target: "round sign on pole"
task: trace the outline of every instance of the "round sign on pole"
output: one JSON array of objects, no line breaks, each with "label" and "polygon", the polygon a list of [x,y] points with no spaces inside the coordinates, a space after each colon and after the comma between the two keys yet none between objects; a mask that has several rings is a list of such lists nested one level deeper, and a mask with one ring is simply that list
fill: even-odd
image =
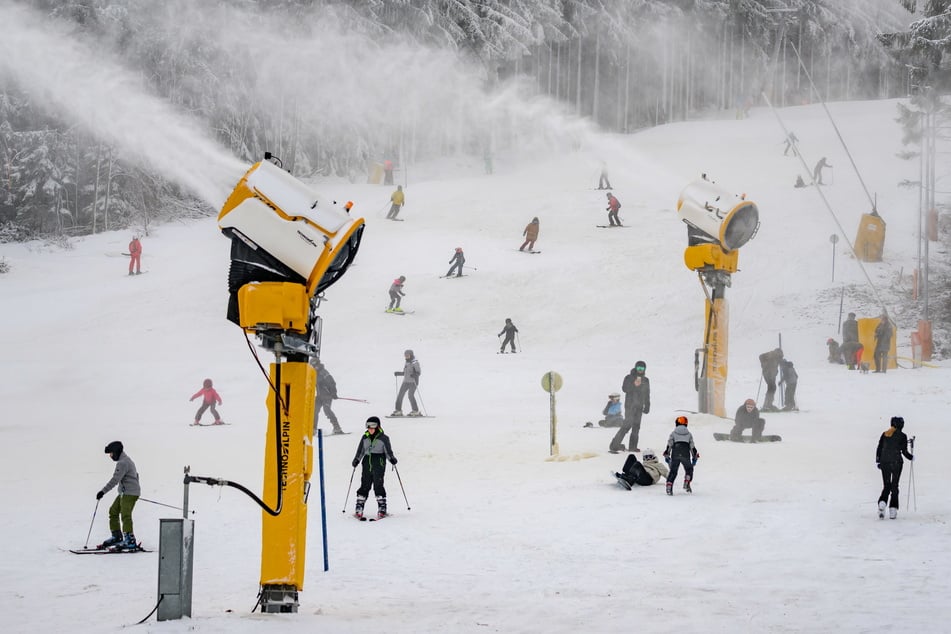
[{"label": "round sign on pole", "polygon": [[563,379],[557,372],[551,371],[546,373],[542,376],[541,383],[542,386],[545,391],[550,393],[559,391],[563,384]]},{"label": "round sign on pole", "polygon": [[838,238],[837,234],[832,234],[829,239],[832,244],[835,245],[839,240],[839,236]]}]

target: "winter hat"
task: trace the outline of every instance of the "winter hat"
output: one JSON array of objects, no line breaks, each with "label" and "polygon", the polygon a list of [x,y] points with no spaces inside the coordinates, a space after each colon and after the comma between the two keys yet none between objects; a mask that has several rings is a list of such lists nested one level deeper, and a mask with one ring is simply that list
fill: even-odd
[{"label": "winter hat", "polygon": [[675,426],[678,425],[682,425],[686,426],[688,425],[688,421],[687,417],[683,416],[678,416],[675,420]]},{"label": "winter hat", "polygon": [[455,250],[457,252],[461,252],[464,250],[460,247],[456,247]]},{"label": "winter hat", "polygon": [[618,398],[620,397],[620,393],[616,392],[613,392],[609,394],[610,399],[611,398]]},{"label": "winter hat", "polygon": [[648,448],[644,450],[643,456],[643,460],[651,460],[656,459],[656,455],[653,449],[649,448]]},{"label": "winter hat", "polygon": [[113,441],[105,446],[104,453],[109,454],[121,454],[124,448],[121,441]]},{"label": "winter hat", "polygon": [[402,275],[397,278],[401,281],[405,281],[406,279],[406,277]]},{"label": "winter hat", "polygon": [[854,312],[850,312],[848,315],[849,320],[850,319],[854,319],[856,315]]},{"label": "winter hat", "polygon": [[512,322],[511,318],[506,318],[505,321],[507,323],[512,323]]},{"label": "winter hat", "polygon": [[407,356],[414,357],[414,353],[412,349],[408,349],[404,351],[404,356]]},{"label": "winter hat", "polygon": [[380,423],[380,419],[376,416],[370,416],[366,422],[366,427],[379,427]]},{"label": "winter hat", "polygon": [[897,416],[891,418],[891,426],[900,431],[904,425],[904,421],[903,417]]},{"label": "winter hat", "polygon": [[203,380],[203,387],[206,388],[211,388],[213,385],[213,381],[209,378],[207,378]]},{"label": "winter hat", "polygon": [[746,399],[745,403],[744,401],[744,406],[746,406],[751,405],[755,407],[756,402],[752,399]]}]

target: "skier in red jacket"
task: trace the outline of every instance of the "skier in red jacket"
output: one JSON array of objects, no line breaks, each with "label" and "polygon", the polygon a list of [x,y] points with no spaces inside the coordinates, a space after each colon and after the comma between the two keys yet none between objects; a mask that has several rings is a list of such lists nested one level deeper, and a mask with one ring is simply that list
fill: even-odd
[{"label": "skier in red jacket", "polygon": [[210,410],[215,419],[214,424],[224,424],[215,408],[215,404],[221,405],[222,401],[221,397],[213,387],[212,379],[205,379],[203,382],[203,387],[191,397],[190,402],[202,395],[203,401],[196,413],[193,425],[199,425],[202,417],[205,411],[210,408]]},{"label": "skier in red jacket", "polygon": [[130,257],[129,270],[128,275],[141,274],[141,262],[142,246],[137,236],[134,236],[128,247]]},{"label": "skier in red jacket", "polygon": [[607,193],[608,206],[605,211],[608,211],[608,219],[611,226],[622,226],[618,216],[618,212],[621,207],[619,200],[611,193]]}]

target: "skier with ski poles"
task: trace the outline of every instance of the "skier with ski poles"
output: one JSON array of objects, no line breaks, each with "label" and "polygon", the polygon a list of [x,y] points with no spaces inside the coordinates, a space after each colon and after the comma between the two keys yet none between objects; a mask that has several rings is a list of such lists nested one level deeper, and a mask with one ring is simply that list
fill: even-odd
[{"label": "skier with ski poles", "polygon": [[618,214],[621,207],[621,204],[617,198],[611,193],[607,193],[608,206],[605,211],[608,211],[608,216],[609,226],[622,226]]},{"label": "skier with ski poles", "polygon": [[876,464],[881,473],[883,484],[883,488],[878,501],[878,515],[880,519],[884,519],[886,506],[888,506],[890,519],[896,519],[899,507],[899,482],[903,466],[902,455],[910,461],[914,461],[914,456],[908,450],[908,439],[902,430],[904,426],[904,419],[899,416],[891,417],[890,428],[881,434],[876,451]]},{"label": "skier with ski poles", "polygon": [[456,271],[456,277],[461,277],[463,274],[463,267],[465,262],[465,258],[463,250],[461,247],[456,247],[454,254],[449,262],[451,266],[445,276],[446,278],[451,277],[454,271]]},{"label": "skier with ski poles", "polygon": [[360,439],[352,464],[355,469],[362,462],[362,469],[361,484],[357,491],[356,502],[354,516],[362,520],[364,516],[364,505],[372,485],[378,506],[377,519],[387,516],[385,483],[384,483],[386,464],[387,460],[395,467],[397,459],[393,453],[389,437],[381,430],[379,417],[371,416],[366,420],[366,431]]},{"label": "skier with ski poles", "polygon": [[506,345],[510,345],[511,349],[511,353],[516,353],[515,337],[518,331],[511,318],[506,318],[502,331],[496,336],[501,338],[504,333],[505,337],[502,341],[499,353],[505,353],[505,349]]},{"label": "skier with ski poles", "polygon": [[333,429],[332,434],[342,434],[344,433],[339,424],[337,417],[331,408],[332,401],[338,398],[336,384],[335,380],[321,361],[313,359],[312,363],[317,373],[315,400],[314,410],[313,433],[317,435],[319,413],[322,409],[330,421]]},{"label": "skier with ski poles", "polygon": [[97,501],[102,499],[107,492],[117,485],[119,494],[109,509],[109,525],[112,536],[96,547],[101,550],[113,547],[131,550],[139,548],[133,530],[132,512],[141,492],[139,477],[135,464],[125,452],[121,441],[113,441],[106,445],[104,451],[116,464],[112,478],[96,494]]}]

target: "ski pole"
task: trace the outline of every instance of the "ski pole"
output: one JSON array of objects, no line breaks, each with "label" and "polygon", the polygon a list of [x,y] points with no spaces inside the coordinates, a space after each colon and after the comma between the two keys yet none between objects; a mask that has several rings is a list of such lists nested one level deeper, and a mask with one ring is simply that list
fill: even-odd
[{"label": "ski pole", "polygon": [[[914,459],[912,457],[910,471],[910,483],[908,492],[908,496],[906,499],[906,508],[909,503],[909,498],[911,498],[915,487],[914,484]],[[913,436],[909,441],[912,456],[914,456],[914,445],[915,437]],[[914,497],[914,510],[917,511],[917,502],[916,491]]]},{"label": "ski pole", "polygon": [[369,404],[370,403],[368,400],[356,398],[344,397],[337,397],[337,400],[344,400],[357,402]]},{"label": "ski pole", "polygon": [[516,330],[515,336],[516,342],[519,352],[523,351],[520,341],[519,335],[517,331]]},{"label": "ski pole", "polygon": [[477,267],[464,265],[464,268],[468,268],[472,270],[476,270],[477,272],[478,268]]},{"label": "ski pole", "polygon": [[170,505],[151,500],[143,497],[139,497],[140,501],[146,502],[178,510],[182,510],[182,508],[180,507]]},{"label": "ski pole", "polygon": [[426,409],[424,405],[420,389],[419,391],[419,387],[417,384],[416,392],[416,396],[419,400],[420,408],[424,415],[425,415]]},{"label": "ski pole", "polygon": [[401,480],[399,472],[395,464],[393,466],[393,470],[396,472],[398,480],[400,484],[402,493],[407,506],[407,511],[411,510],[408,500],[405,493],[405,489]]},{"label": "ski pole", "polygon": [[88,543],[91,532],[97,512],[100,501],[100,499],[97,499],[89,529],[84,547],[83,546],[84,550],[88,548]]},{"label": "ski pole", "polygon": [[354,466],[351,476],[350,481],[344,503],[344,508],[342,509],[342,513],[346,513],[346,504],[349,498],[349,494],[351,489],[356,469]]}]

